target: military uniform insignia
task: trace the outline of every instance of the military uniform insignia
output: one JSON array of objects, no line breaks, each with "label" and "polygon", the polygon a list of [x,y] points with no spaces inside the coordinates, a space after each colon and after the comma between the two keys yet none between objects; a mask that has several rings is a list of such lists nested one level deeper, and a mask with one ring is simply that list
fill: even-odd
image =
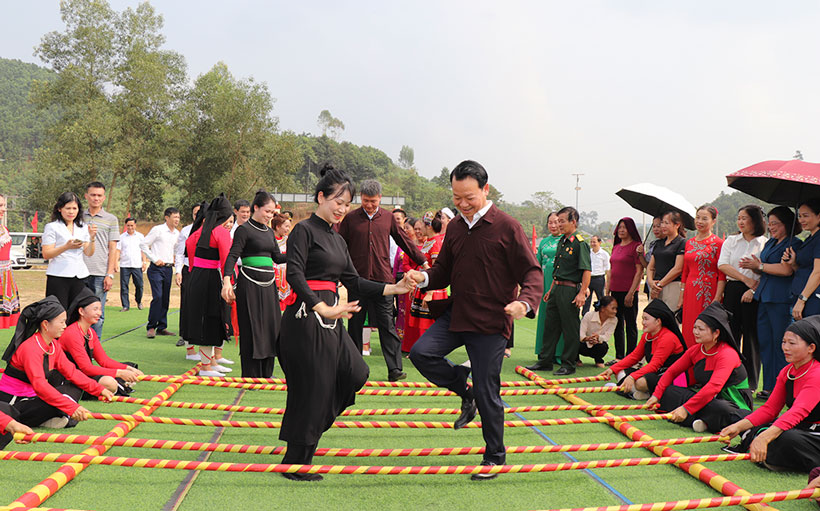
[{"label": "military uniform insignia", "polygon": [[583,235],[578,234],[575,236],[579,242],[583,242],[584,240],[582,236]]}]

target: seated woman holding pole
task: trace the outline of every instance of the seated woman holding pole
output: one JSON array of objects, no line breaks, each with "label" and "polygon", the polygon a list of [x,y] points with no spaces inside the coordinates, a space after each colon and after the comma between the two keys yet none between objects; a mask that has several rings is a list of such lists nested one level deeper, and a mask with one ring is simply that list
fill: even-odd
[{"label": "seated woman holding pole", "polygon": [[[645,308],[642,316],[643,334],[637,347],[624,358],[599,375],[609,377],[615,375],[621,388],[620,392],[635,399],[646,400],[655,389],[660,378],[669,367],[680,358],[685,350],[685,344],[674,315],[664,301],[655,298]],[[633,367],[645,357],[647,363],[638,369]]]},{"label": "seated woman holding pole", "polygon": [[[658,404],[661,411],[672,413],[671,421],[690,427],[697,432],[709,431],[714,433],[750,414],[752,406],[752,397],[745,368],[730,326],[730,314],[721,304],[713,302],[698,316],[693,328],[695,343],[661,377],[655,390],[647,402],[649,406]],[[686,371],[689,387],[685,388],[672,385],[674,379]]]},{"label": "seated woman holding pole", "polygon": [[[782,348],[788,365],[778,373],[774,389],[765,404],[743,419],[723,429],[719,435],[732,438],[742,433],[742,442],[737,446],[726,449],[734,452],[750,452],[750,461],[762,464],[772,470],[795,470],[807,473],[820,464],[820,362],[820,316],[813,316],[790,324],[783,337]],[[789,410],[778,416],[785,404]]]},{"label": "seated woman holding pole", "polygon": [[18,422],[34,427],[38,426],[56,428],[72,427],[79,421],[89,419],[88,410],[78,404],[83,390],[109,401],[113,398],[113,393],[95,381],[82,374],[66,357],[61,346],[57,340],[65,330],[66,312],[56,297],[49,296],[26,307],[22,312],[14,335],[2,358],[8,363],[0,381],[0,401],[8,403],[19,412]]},{"label": "seated woman holding pole", "polygon": [[[102,311],[101,299],[87,288],[81,291],[70,307],[68,318],[68,326],[60,338],[60,343],[68,359],[75,364],[82,373],[98,382],[113,393],[126,396],[131,392],[129,385],[135,383],[143,373],[135,367],[113,360],[106,354],[96,333],[91,327],[100,319]],[[96,361],[100,365],[95,365],[92,361]]]}]

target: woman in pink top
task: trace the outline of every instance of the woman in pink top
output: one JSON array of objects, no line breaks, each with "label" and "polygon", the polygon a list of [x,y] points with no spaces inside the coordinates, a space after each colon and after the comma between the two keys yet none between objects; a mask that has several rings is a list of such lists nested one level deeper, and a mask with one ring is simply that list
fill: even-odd
[{"label": "woman in pink top", "polygon": [[643,259],[640,255],[638,248],[642,246],[641,237],[632,218],[626,217],[620,219],[615,230],[612,253],[610,259],[611,270],[606,294],[611,295],[617,302],[617,325],[614,332],[615,358],[616,362],[635,349],[638,338],[637,322],[638,302],[638,288],[643,272]]},{"label": "woman in pink top", "polygon": [[[102,305],[100,299],[88,289],[83,289],[75,299],[69,311],[68,320],[69,325],[61,336],[59,341],[70,361],[74,363],[81,372],[115,394],[126,395],[131,392],[130,384],[136,383],[143,374],[139,369],[113,360],[106,354],[96,333],[91,327],[100,319],[102,312]],[[95,360],[99,365],[93,365]]]},{"label": "woman in pink top", "polygon": [[[820,316],[812,316],[789,325],[783,338],[782,349],[788,364],[778,375],[774,389],[765,404],[741,420],[724,428],[719,435],[732,438],[743,432],[743,440],[738,446],[726,449],[735,452],[750,452],[750,461],[762,464],[773,470],[796,470],[808,472],[820,464]],[[784,405],[788,406],[788,411],[778,416]]]}]

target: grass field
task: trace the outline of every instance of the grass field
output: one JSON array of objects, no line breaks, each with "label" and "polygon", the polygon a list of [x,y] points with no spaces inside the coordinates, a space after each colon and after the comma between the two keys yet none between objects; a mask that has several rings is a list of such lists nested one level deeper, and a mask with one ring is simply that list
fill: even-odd
[{"label": "grass field", "polygon": [[[333,509],[368,510],[444,509],[451,510],[540,509],[611,505],[721,496],[702,482],[673,466],[649,466],[541,473],[505,474],[492,481],[472,482],[467,475],[327,475],[321,483],[293,483],[276,474],[180,471],[91,465],[44,502],[43,506],[93,510],[178,509],[182,510]],[[175,338],[145,339],[144,325],[148,310],[123,312],[108,306],[104,334],[106,350],[117,360],[138,362],[146,374],[179,374],[191,368],[182,348],[174,347]],[[480,429],[330,429],[318,447],[387,448],[484,446]],[[165,425],[142,423],[127,436],[131,437],[281,446],[276,430]],[[506,428],[505,439],[507,446],[616,442],[629,440],[606,424]],[[706,466],[752,493],[804,488],[806,475],[773,473],[744,461],[710,463]],[[172,395],[170,400],[276,407],[285,407],[285,392],[253,391],[186,385]],[[59,469],[59,464],[29,461],[0,461],[0,506],[11,502]],[[114,447],[105,454],[112,456],[278,464],[282,456],[218,453],[207,455],[191,451]],[[436,457],[315,458],[315,463],[340,465],[471,465],[479,463],[480,455]],[[507,464],[522,464],[653,456],[644,448],[580,453],[508,454]],[[524,380],[513,368],[533,362],[534,320],[518,321],[513,356],[505,361],[502,380]],[[360,396],[353,408],[459,407],[456,397],[398,397]],[[169,417],[279,421],[282,416],[166,408],[158,408],[152,415]],[[664,421],[645,421],[634,425],[654,438],[690,437],[696,433]],[[81,453],[86,446],[37,442],[29,445],[9,444],[9,450]],[[511,406],[568,404],[559,396],[510,396],[504,400]],[[104,435],[116,425],[116,421],[90,420],[67,432],[86,435]],[[96,412],[132,413],[141,407],[132,404],[87,402],[87,407]],[[582,410],[508,415],[508,420],[587,416]],[[367,358],[373,380],[386,380],[386,369],[376,341],[373,355]],[[635,404],[613,394],[579,394],[580,398],[594,404]],[[350,420],[398,420],[453,421],[453,415],[346,418]],[[675,446],[683,454],[720,454],[717,443]],[[132,397],[150,398],[169,384],[141,381]],[[774,504],[778,510],[817,509],[815,504],[805,501]],[[408,380],[425,381],[407,360]],[[581,367],[576,375],[589,376],[599,373],[596,367]],[[225,355],[238,361],[236,346],[226,346]],[[451,355],[457,364],[467,359],[463,350]],[[0,332],[0,345],[5,346],[12,332]],[[178,315],[168,318],[174,330]],[[641,410],[612,413],[638,414]],[[277,365],[274,376],[283,376]]]}]

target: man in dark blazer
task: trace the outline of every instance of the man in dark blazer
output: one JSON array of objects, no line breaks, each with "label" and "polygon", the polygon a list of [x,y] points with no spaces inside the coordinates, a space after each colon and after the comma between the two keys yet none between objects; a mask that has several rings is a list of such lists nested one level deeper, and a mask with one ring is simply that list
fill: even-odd
[{"label": "man in dark blazer", "polygon": [[[421,288],[433,290],[451,286],[450,306],[422,336],[411,349],[410,359],[423,376],[435,384],[453,391],[462,398],[461,414],[454,424],[455,430],[464,427],[476,416],[476,407],[482,418],[482,432],[487,447],[481,465],[496,465],[505,463],[505,448],[503,440],[504,407],[500,397],[500,374],[505,351],[514,320],[525,316],[534,317],[543,289],[542,272],[521,226],[515,219],[498,209],[488,198],[489,187],[487,172],[478,162],[467,160],[455,167],[450,176],[454,203],[461,214],[449,223],[443,245],[435,264],[429,270],[408,272]],[[470,359],[473,376],[473,387],[466,382],[470,369],[454,365],[444,357],[460,346],[465,346]],[[472,480],[492,479],[498,474],[474,474]]]},{"label": "man in dark blazer", "polygon": [[[376,180],[365,180],[361,186],[362,207],[348,213],[340,224],[339,233],[345,240],[354,266],[361,277],[377,282],[394,283],[390,258],[389,241],[391,237],[404,252],[417,264],[422,265],[427,261],[424,256],[399,226],[391,212],[380,207],[381,194],[381,185]],[[363,343],[362,337],[365,317],[369,317],[369,324],[377,326],[379,333],[379,340],[388,371],[388,379],[393,382],[406,378],[406,374],[402,370],[401,343],[397,336],[392,312],[393,304],[393,296],[386,296],[375,299],[366,299],[350,294],[348,300],[359,300],[361,310],[348,321],[348,330],[351,337],[361,352]]]}]

